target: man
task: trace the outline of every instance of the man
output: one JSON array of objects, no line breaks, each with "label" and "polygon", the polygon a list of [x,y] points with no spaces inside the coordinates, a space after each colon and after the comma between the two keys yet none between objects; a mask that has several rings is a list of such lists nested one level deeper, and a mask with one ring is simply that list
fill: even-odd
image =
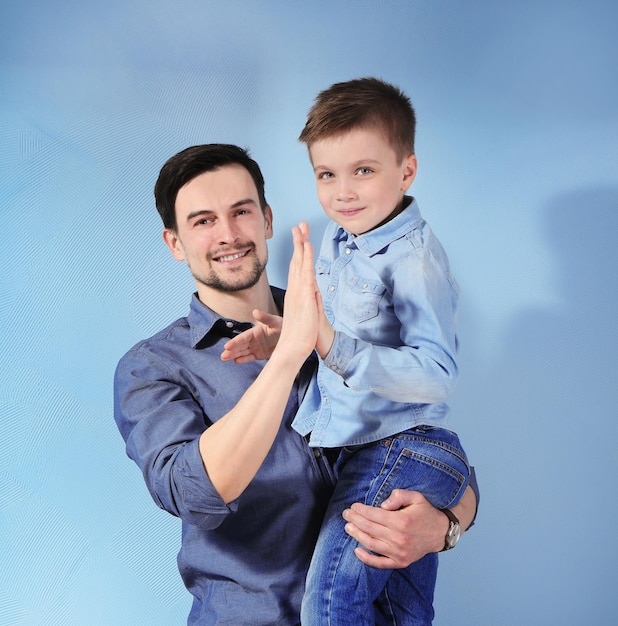
[{"label": "man", "polygon": [[[258,166],[245,151],[235,146],[216,144],[189,148],[172,157],[163,167],[155,187],[156,206],[164,222],[163,238],[176,260],[186,262],[197,285],[189,313],[149,339],[139,343],[120,360],[115,377],[115,417],[130,456],[141,469],[148,488],[157,505],[182,519],[182,547],[177,560],[185,585],[194,597],[188,624],[298,624],[305,575],[333,483],[331,467],[319,448],[314,452],[290,426],[316,364],[311,355],[316,342],[318,318],[311,246],[303,229],[294,229],[294,248],[280,338],[269,360],[241,364],[220,359],[228,339],[252,326],[254,309],[280,316],[283,309],[283,291],[269,286],[266,271],[268,239],[272,237],[272,212],[265,199],[263,178]],[[367,549],[358,552],[360,559],[373,567],[400,567],[443,547],[450,521],[415,492],[396,491],[382,510],[357,504],[344,513],[347,531]],[[472,522],[476,499],[469,491],[455,510],[465,529]]]}]

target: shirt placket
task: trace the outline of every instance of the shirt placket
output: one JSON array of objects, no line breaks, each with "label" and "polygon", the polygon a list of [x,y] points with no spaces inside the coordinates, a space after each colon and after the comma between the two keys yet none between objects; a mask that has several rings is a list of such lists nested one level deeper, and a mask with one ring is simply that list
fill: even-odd
[{"label": "shirt placket", "polygon": [[[326,290],[326,294],[322,296],[325,314],[332,325],[335,319],[334,304],[338,291],[345,288],[340,279],[346,265],[352,260],[354,244],[347,241],[342,241],[338,247],[339,254],[337,258],[333,259],[330,270],[328,284]],[[314,436],[318,441],[326,429],[330,420],[331,414],[331,400],[328,393],[328,389],[324,382],[324,372],[322,368],[318,368],[317,383],[319,388],[321,400],[320,417],[316,422],[314,429]]]}]

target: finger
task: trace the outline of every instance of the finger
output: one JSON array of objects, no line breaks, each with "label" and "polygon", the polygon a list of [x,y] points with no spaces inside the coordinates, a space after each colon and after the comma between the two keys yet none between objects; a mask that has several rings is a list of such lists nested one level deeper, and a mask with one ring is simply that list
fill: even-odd
[{"label": "finger", "polygon": [[243,334],[239,334],[225,343],[223,347],[225,351],[232,352],[247,349],[249,343],[246,336],[243,336]]},{"label": "finger", "polygon": [[358,541],[360,545],[355,551],[359,559],[373,567],[382,568],[397,568],[404,567],[412,562],[405,545],[401,545],[396,542],[389,539],[390,535],[383,535],[384,526],[373,524],[368,532],[366,532],[356,525],[352,523],[345,524],[345,532]]},{"label": "finger", "polygon": [[239,336],[226,343],[223,347],[223,351],[221,354],[221,356],[225,355],[227,359],[239,356],[249,351],[249,342],[244,340],[242,341],[235,341],[240,335]]},{"label": "finger", "polygon": [[379,559],[381,563],[381,567],[387,567],[386,562],[390,563],[390,567],[394,567],[395,560],[384,555],[393,556],[397,551],[385,541],[377,538],[371,534],[363,531],[353,524],[347,524],[345,527],[345,532],[355,539],[360,544],[355,550],[358,556],[363,562],[367,562],[373,566]]},{"label": "finger", "polygon": [[[343,512],[343,517],[346,521],[345,532],[361,543],[364,547],[374,552],[380,552],[379,546],[383,546],[385,542],[381,538],[385,529],[385,527],[380,523],[370,520],[368,516],[362,515],[352,509],[348,509]],[[375,509],[375,507],[367,507],[367,509]]]},{"label": "finger", "polygon": [[409,491],[401,489],[394,489],[387,499],[382,503],[381,508],[389,510],[397,510],[409,505],[424,504],[428,504],[428,502],[424,496],[418,491]]},{"label": "finger", "polygon": [[265,325],[270,328],[276,329],[281,327],[281,323],[282,319],[280,316],[267,313],[263,311],[257,309],[253,311],[253,316],[256,321]]},{"label": "finger", "polygon": [[360,503],[354,503],[345,513],[349,513],[344,517],[347,520],[361,526],[371,524],[375,524],[384,525],[384,518],[385,512],[380,508]]},{"label": "finger", "polygon": [[292,230],[293,246],[293,251],[292,258],[290,263],[289,270],[290,274],[296,271],[298,267],[302,267],[303,253],[303,241],[301,232],[298,227],[294,226],[291,230]]},{"label": "finger", "polygon": [[220,357],[222,361],[230,361],[234,360],[234,361],[245,353],[245,351],[234,349],[232,350],[225,350],[221,353]]},{"label": "finger", "polygon": [[306,272],[310,273],[310,279],[313,283],[315,282],[314,271],[314,261],[313,246],[309,241],[305,241],[303,245],[303,250],[304,254],[303,259],[303,267]]},{"label": "finger", "polygon": [[244,364],[252,362],[256,360],[256,358],[254,354],[247,354],[247,355],[235,358],[234,361],[237,364]]},{"label": "finger", "polygon": [[397,562],[387,557],[376,554],[369,553],[361,547],[357,547],[354,551],[355,555],[366,565],[379,569],[393,569],[401,566],[396,563]]}]

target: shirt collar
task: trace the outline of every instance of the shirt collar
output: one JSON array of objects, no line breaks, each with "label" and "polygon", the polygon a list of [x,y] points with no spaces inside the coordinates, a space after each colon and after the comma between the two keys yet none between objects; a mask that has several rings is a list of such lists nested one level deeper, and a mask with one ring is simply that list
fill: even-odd
[{"label": "shirt collar", "polygon": [[359,250],[368,256],[372,256],[393,242],[423,224],[423,221],[416,200],[410,196],[404,196],[404,209],[400,213],[383,225],[375,229],[356,237],[342,228],[338,227],[334,237],[334,241],[342,241],[346,240],[354,243]]},{"label": "shirt collar", "polygon": [[[189,314],[187,318],[190,330],[191,344],[192,348],[201,348],[211,345],[221,338],[226,337],[231,338],[253,326],[254,324],[221,317],[211,309],[200,301],[197,292],[192,295]],[[271,291],[279,309],[283,310],[284,291],[276,287],[271,286]]]}]

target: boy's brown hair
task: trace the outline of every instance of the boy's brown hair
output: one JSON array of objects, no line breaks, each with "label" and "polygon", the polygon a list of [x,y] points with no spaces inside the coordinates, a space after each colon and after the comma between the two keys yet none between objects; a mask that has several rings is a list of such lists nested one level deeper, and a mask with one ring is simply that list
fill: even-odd
[{"label": "boy's brown hair", "polygon": [[299,141],[305,143],[309,149],[316,141],[336,136],[356,128],[375,129],[385,133],[387,140],[395,151],[399,161],[414,152],[416,120],[415,111],[409,98],[398,88],[378,78],[368,77],[337,83],[319,93],[308,115],[305,126],[299,137]]}]

